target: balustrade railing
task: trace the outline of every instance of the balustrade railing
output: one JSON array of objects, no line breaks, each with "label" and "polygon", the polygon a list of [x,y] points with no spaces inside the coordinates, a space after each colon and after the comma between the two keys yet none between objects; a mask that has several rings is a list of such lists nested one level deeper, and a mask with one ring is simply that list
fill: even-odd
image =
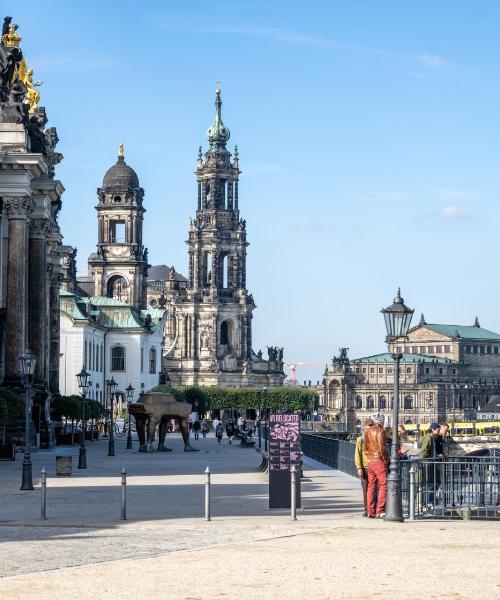
[{"label": "balustrade railing", "polygon": [[[409,458],[401,460],[403,511],[405,517],[410,517],[410,506],[415,518],[475,518],[500,519],[500,456],[467,456],[463,457],[449,457],[444,460],[436,459]],[[301,439],[304,455],[357,478],[357,472],[354,461],[355,443],[328,435],[308,433],[302,433]],[[414,484],[410,487],[410,470],[413,466]]]}]

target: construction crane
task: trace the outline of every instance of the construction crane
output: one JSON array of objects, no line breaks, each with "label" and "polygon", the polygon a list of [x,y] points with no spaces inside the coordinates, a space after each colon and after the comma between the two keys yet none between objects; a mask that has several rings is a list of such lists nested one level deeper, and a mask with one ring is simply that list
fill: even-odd
[{"label": "construction crane", "polygon": [[290,381],[291,385],[297,385],[297,368],[302,366],[307,367],[319,368],[324,365],[318,361],[292,361],[285,364],[290,370]]}]

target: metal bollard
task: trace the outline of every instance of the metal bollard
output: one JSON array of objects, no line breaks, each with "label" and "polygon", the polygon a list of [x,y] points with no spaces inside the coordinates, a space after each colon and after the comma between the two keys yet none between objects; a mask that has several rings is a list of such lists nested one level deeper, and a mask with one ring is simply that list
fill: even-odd
[{"label": "metal bollard", "polygon": [[121,520],[127,520],[126,511],[126,496],[127,476],[127,472],[125,468],[122,468],[121,477]]},{"label": "metal bollard", "polygon": [[292,520],[296,521],[297,519],[296,515],[297,487],[297,470],[295,464],[291,468],[291,516]]},{"label": "metal bollard", "polygon": [[409,520],[415,520],[415,498],[416,500],[415,491],[415,474],[416,474],[414,465],[411,465],[409,472]]},{"label": "metal bollard", "polygon": [[46,494],[47,478],[47,474],[46,469],[47,468],[43,467],[41,473],[41,519],[45,520],[47,519],[46,514]]},{"label": "metal bollard", "polygon": [[211,521],[210,510],[210,469],[208,465],[205,470],[206,477],[205,488],[205,521]]}]

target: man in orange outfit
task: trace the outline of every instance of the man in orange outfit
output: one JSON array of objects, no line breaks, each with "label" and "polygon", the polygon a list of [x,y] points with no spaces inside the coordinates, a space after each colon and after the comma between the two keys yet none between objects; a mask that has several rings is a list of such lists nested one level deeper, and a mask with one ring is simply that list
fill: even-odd
[{"label": "man in orange outfit", "polygon": [[367,505],[368,517],[373,518],[383,518],[385,515],[385,508],[387,488],[387,464],[389,460],[389,456],[387,448],[387,441],[383,427],[384,423],[384,415],[378,413],[372,416],[373,424],[367,427],[364,432],[364,449],[367,459],[368,484],[367,495]]}]

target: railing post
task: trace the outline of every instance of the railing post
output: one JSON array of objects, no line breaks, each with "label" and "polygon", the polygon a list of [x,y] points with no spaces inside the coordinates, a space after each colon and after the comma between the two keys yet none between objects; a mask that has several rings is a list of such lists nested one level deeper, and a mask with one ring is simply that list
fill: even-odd
[{"label": "railing post", "polygon": [[412,464],[409,471],[409,520],[415,520],[415,498],[416,500],[415,491],[415,477],[416,473],[415,470],[415,466]]},{"label": "railing post", "polygon": [[43,467],[41,473],[41,519],[46,520],[46,488],[47,482],[46,484],[47,474],[46,469],[47,468]]},{"label": "railing post", "polygon": [[210,508],[210,475],[211,475],[209,466],[207,466],[205,470],[206,477],[205,488],[205,521],[211,521]]},{"label": "railing post", "polygon": [[123,466],[121,474],[121,520],[127,520],[126,511],[126,497],[127,475],[127,471]]},{"label": "railing post", "polygon": [[297,489],[297,470],[295,464],[291,468],[291,516],[292,520],[296,521],[297,519],[296,515]]}]

